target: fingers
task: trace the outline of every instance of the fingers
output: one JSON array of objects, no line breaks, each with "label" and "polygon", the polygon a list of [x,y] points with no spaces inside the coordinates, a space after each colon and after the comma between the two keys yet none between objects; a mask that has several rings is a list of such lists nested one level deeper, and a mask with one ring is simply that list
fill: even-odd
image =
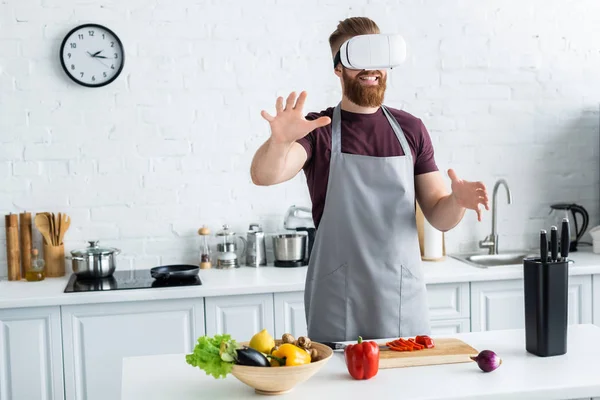
[{"label": "fingers", "polygon": [[474,186],[478,189],[483,190],[485,191],[486,189],[485,185],[480,181],[476,181],[478,182],[474,182]]},{"label": "fingers", "polygon": [[448,171],[448,175],[451,180],[453,181],[457,181],[458,179],[458,178],[454,170],[453,169],[449,169]]},{"label": "fingers", "polygon": [[274,117],[272,116],[264,110],[261,111],[261,116],[266,120],[269,122],[272,122],[274,119]]},{"label": "fingers", "polygon": [[312,129],[314,129],[327,125],[331,123],[331,119],[329,117],[323,116],[315,120],[311,121],[311,123],[313,127]]},{"label": "fingers", "polygon": [[297,99],[295,109],[302,110],[303,107],[306,99],[307,98],[307,94],[306,91],[302,91]]},{"label": "fingers", "polygon": [[276,105],[276,110],[278,114],[282,112],[283,110],[283,96],[282,98],[281,96],[277,98]]},{"label": "fingers", "polygon": [[476,208],[477,218],[480,223],[482,220],[481,210],[480,210],[479,207]]},{"label": "fingers", "polygon": [[296,94],[295,92],[291,92],[288,97],[287,97],[285,110],[292,110],[294,107],[295,100],[296,96]]}]

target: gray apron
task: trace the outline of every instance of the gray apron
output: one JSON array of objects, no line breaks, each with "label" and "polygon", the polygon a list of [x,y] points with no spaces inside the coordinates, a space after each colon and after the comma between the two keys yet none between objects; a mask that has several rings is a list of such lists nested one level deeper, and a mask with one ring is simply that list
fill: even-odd
[{"label": "gray apron", "polygon": [[333,112],[330,168],[325,206],[316,235],[309,262],[304,298],[308,335],[314,341],[355,341],[359,335],[366,339],[391,338],[430,334],[426,288],[423,277],[416,224],[413,157],[407,141],[398,123],[385,107],[382,108],[402,147],[405,156],[379,157],[341,153],[341,113],[339,103]]}]

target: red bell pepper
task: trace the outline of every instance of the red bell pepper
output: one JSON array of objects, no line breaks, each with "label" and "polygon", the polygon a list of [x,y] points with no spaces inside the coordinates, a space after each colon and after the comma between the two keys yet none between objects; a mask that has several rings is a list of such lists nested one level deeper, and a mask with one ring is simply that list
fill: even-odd
[{"label": "red bell pepper", "polygon": [[359,336],[357,344],[351,344],[346,346],[344,350],[345,359],[348,371],[353,378],[359,380],[363,380],[370,379],[378,373],[379,365],[379,345],[373,341],[369,341],[363,342],[363,338]]},{"label": "red bell pepper", "polygon": [[425,335],[420,335],[422,336],[417,336],[416,335],[415,342],[424,346],[427,348],[432,348],[435,346],[433,340],[429,336]]}]

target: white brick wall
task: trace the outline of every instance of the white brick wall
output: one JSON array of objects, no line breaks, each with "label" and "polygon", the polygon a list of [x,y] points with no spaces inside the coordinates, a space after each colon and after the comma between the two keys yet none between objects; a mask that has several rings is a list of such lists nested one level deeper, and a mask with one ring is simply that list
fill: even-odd
[{"label": "white brick wall", "polygon": [[[548,204],[560,201],[578,202],[589,209],[593,227],[600,217],[599,159],[600,41],[591,34],[600,24],[599,1],[532,0],[528,1],[485,0],[361,1],[308,0],[301,4],[285,0],[227,1],[167,0],[103,2],[98,0],[5,0],[0,3],[0,212],[64,211],[74,218],[67,236],[67,250],[83,246],[92,238],[123,249],[119,268],[144,268],[167,262],[196,262],[200,241],[196,230],[205,223],[216,232],[224,222],[243,233],[250,222],[259,221],[270,231],[282,230],[282,217],[289,204],[310,205],[303,174],[281,186],[265,188],[252,186],[248,169],[255,150],[269,136],[268,125],[260,116],[260,109],[273,110],[276,96],[307,89],[309,95],[306,112],[334,105],[340,98],[339,82],[332,73],[327,38],[340,19],[361,14],[375,19],[383,31],[400,31],[408,42],[408,63],[391,72],[386,104],[405,109],[423,119],[432,136],[440,169],[454,168],[462,178],[485,181],[491,191],[496,179],[507,178],[515,201],[509,207],[500,193],[498,217],[501,247],[536,245],[536,232],[547,225]],[[107,88],[89,89],[73,84],[62,72],[58,57],[59,44],[68,30],[84,21],[106,24],[122,38],[128,56],[122,76]],[[473,250],[490,229],[490,214],[480,224],[472,212],[447,237],[448,251]],[[6,275],[4,235],[0,241],[0,276]]]}]

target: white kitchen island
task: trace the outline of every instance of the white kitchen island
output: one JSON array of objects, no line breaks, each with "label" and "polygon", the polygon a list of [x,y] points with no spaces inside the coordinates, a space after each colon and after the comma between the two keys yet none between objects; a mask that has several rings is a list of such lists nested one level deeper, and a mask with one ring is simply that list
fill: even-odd
[{"label": "white kitchen island", "polygon": [[[478,350],[490,349],[496,352],[503,360],[502,366],[490,373],[483,373],[474,362],[442,365],[380,370],[374,378],[364,381],[353,380],[348,373],[341,352],[335,352],[328,364],[309,380],[298,386],[290,393],[273,397],[283,400],[333,398],[346,400],[361,399],[410,399],[414,400],[453,399],[511,399],[545,400],[578,399],[600,397],[600,375],[598,371],[598,361],[600,357],[600,327],[593,325],[569,326],[567,355],[542,358],[525,352],[524,330],[507,330],[458,334],[453,336],[461,339]],[[231,375],[224,379],[217,380],[185,362],[185,354],[123,358],[122,400],[165,400],[169,399],[188,400],[209,399],[213,400],[263,398]]]}]

